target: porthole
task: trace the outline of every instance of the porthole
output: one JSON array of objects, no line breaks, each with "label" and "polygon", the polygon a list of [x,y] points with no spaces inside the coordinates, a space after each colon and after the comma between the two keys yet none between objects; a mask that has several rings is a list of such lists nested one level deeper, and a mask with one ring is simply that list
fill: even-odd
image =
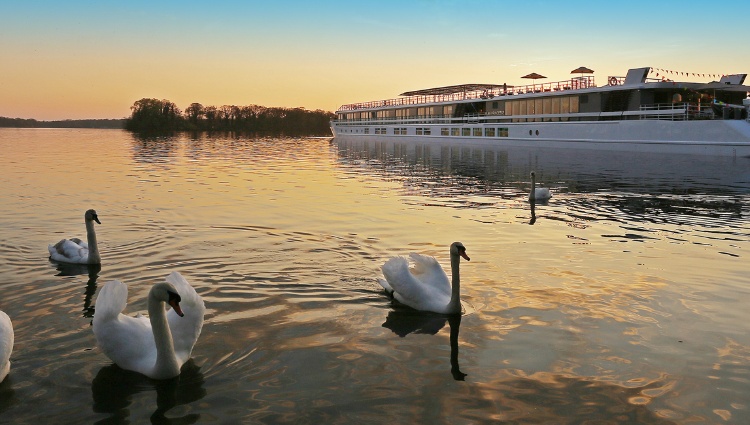
[{"label": "porthole", "polygon": [[533,134],[532,130],[529,130],[529,135],[531,136]]},{"label": "porthole", "polygon": [[539,130],[536,130],[535,134],[538,136],[539,134]]}]

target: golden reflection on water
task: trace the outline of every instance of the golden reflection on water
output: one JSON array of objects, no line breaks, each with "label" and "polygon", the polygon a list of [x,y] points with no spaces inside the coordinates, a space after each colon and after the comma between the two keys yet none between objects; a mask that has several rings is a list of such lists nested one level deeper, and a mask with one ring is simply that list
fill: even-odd
[{"label": "golden reflection on water", "polygon": [[[644,423],[745,422],[750,416],[745,396],[750,388],[750,339],[745,251],[750,248],[748,192],[742,164],[704,161],[653,171],[645,159],[618,171],[623,158],[506,150],[491,146],[455,146],[375,142],[360,144],[326,140],[193,135],[141,139],[120,131],[1,131],[0,198],[12,201],[0,205],[1,246],[0,308],[11,314],[18,331],[11,380],[0,385],[0,412],[27,422],[67,414],[83,423],[106,419],[136,422],[154,415],[192,420],[339,422],[431,422]],[[110,374],[109,363],[96,348],[89,326],[96,286],[113,278],[131,284],[129,312],[145,311],[145,293],[172,268],[183,271],[207,302],[206,326],[193,355],[196,368],[190,395],[120,376],[124,389],[108,400],[97,374]],[[444,317],[405,316],[392,307],[374,280],[387,257],[415,251],[434,256],[447,268],[449,244],[457,239],[466,244],[473,261],[462,265],[462,297],[468,313],[457,324]],[[46,245],[62,236],[82,236],[82,211],[95,206],[103,222],[97,229],[104,260],[100,270],[63,270],[46,260]],[[525,201],[530,169],[555,193],[550,203],[531,206]],[[28,402],[46,406],[41,413],[28,412]],[[699,169],[714,177],[686,174]]]}]

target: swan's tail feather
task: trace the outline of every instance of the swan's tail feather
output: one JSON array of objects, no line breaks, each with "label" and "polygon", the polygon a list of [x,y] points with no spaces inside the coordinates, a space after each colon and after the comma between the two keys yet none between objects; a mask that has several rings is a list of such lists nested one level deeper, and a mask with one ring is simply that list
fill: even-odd
[{"label": "swan's tail feather", "polygon": [[105,284],[100,291],[97,297],[95,305],[94,324],[96,327],[96,323],[115,319],[126,307],[128,292],[127,285],[117,280],[113,280]]},{"label": "swan's tail feather", "polygon": [[378,282],[383,288],[388,297],[392,299],[394,291],[385,279],[381,278],[377,278]]}]

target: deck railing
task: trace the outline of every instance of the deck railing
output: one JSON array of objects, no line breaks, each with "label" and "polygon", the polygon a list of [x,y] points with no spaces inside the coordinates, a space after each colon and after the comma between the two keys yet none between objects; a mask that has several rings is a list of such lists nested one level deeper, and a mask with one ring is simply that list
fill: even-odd
[{"label": "deck railing", "polygon": [[396,106],[414,106],[433,103],[462,101],[475,99],[480,100],[487,100],[503,96],[511,96],[520,94],[552,92],[583,89],[596,87],[594,76],[580,76],[569,80],[546,83],[534,83],[522,86],[509,86],[505,88],[499,87],[489,90],[478,90],[446,94],[406,96],[399,98],[356,103],[342,105],[337,112],[346,112]]}]

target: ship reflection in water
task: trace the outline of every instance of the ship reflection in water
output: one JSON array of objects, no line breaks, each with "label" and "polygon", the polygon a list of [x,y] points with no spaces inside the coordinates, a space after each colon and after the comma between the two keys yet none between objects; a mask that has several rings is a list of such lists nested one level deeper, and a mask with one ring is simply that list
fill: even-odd
[{"label": "ship reflection in water", "polygon": [[[549,187],[554,194],[552,200],[525,206],[528,224],[536,223],[538,210],[543,210],[545,218],[566,221],[582,218],[596,220],[606,219],[617,220],[620,215],[627,215],[629,220],[658,221],[678,216],[688,222],[706,217],[731,219],[741,216],[744,206],[743,200],[750,192],[750,159],[689,155],[681,155],[569,149],[534,149],[483,144],[456,144],[379,141],[357,141],[333,139],[341,163],[360,172],[402,182],[405,193],[418,193],[435,199],[435,205],[459,208],[500,208],[519,207],[518,203],[526,201],[530,187],[529,172],[536,171],[538,185]],[[544,209],[549,205],[568,208],[567,216],[560,215],[560,209]]]}]

